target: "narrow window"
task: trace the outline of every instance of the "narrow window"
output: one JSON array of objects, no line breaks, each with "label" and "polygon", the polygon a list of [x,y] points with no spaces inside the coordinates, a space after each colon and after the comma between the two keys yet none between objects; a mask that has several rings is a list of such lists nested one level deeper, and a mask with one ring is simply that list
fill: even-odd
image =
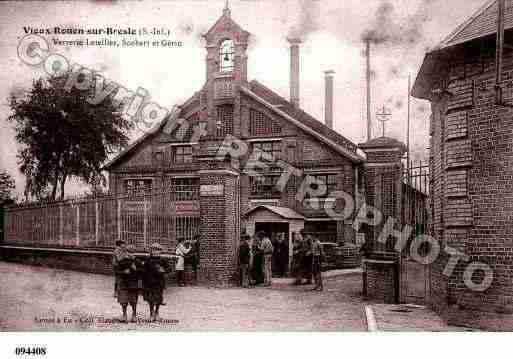
[{"label": "narrow window", "polygon": [[229,72],[234,70],[234,44],[233,40],[227,39],[222,42],[220,48],[220,52],[219,56],[220,58],[219,62],[220,66],[220,72]]},{"label": "narrow window", "polygon": [[233,134],[233,105],[222,105],[217,108],[216,134],[217,137],[223,137],[229,134]]}]

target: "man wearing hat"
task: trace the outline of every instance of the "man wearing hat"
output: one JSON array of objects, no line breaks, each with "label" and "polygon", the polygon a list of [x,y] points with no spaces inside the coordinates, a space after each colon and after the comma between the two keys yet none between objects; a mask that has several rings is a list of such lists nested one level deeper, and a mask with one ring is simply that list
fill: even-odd
[{"label": "man wearing hat", "polygon": [[306,284],[312,284],[312,265],[313,261],[312,248],[312,238],[309,232],[304,231],[306,230],[300,230],[303,237],[304,254],[303,257],[303,276],[306,280]]},{"label": "man wearing hat", "polygon": [[259,244],[259,249],[263,252],[264,260],[264,286],[270,286],[272,283],[272,270],[271,266],[272,262],[272,256],[274,249],[272,244],[269,238],[264,231],[260,231],[256,234]]},{"label": "man wearing hat", "polygon": [[197,233],[193,238],[191,245],[191,249],[187,256],[185,256],[186,264],[190,264],[191,267],[194,274],[194,280],[197,285],[198,277],[199,260],[200,260],[199,254],[200,248],[199,249],[200,243],[200,237]]},{"label": "man wearing hat", "polygon": [[241,241],[239,249],[239,264],[241,280],[241,285],[244,289],[249,287],[249,269],[251,254],[249,243],[250,236],[244,233],[241,237]]}]

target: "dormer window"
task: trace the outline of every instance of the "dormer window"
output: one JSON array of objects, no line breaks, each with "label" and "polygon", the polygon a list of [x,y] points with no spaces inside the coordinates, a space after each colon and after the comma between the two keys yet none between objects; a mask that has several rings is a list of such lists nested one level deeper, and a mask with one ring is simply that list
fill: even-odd
[{"label": "dormer window", "polygon": [[234,44],[233,40],[227,39],[221,42],[220,49],[220,55],[219,53],[220,58],[219,62],[220,66],[220,72],[230,72],[234,70]]}]

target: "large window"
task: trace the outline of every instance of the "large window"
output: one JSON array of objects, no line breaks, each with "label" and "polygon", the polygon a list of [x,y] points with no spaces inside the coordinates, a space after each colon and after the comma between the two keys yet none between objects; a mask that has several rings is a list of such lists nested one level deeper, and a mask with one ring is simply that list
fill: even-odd
[{"label": "large window", "polygon": [[233,40],[227,39],[222,42],[220,46],[219,62],[220,66],[220,72],[229,72],[234,70],[234,44]]},{"label": "large window", "polygon": [[281,195],[280,189],[276,186],[280,178],[280,175],[264,175],[260,176],[251,176],[250,179],[251,195],[256,197],[265,198],[277,197]]},{"label": "large window", "polygon": [[176,196],[176,200],[180,201],[197,200],[199,197],[199,178],[172,178],[170,181],[171,189]]},{"label": "large window", "polygon": [[317,174],[315,175],[310,175],[316,180],[309,186],[313,189],[312,190],[316,191],[318,190],[321,183],[326,185],[326,190],[322,193],[318,194],[318,197],[328,197],[332,192],[336,191],[337,186],[337,182],[336,175],[334,174]]},{"label": "large window", "polygon": [[124,182],[125,194],[132,196],[151,194],[152,188],[152,179],[126,179]]},{"label": "large window", "polygon": [[256,149],[269,154],[272,156],[274,161],[280,159],[281,155],[281,150],[282,146],[280,141],[266,141],[264,142],[257,142],[253,143],[253,151]]},{"label": "large window", "polygon": [[277,121],[273,121],[272,119],[261,112],[252,109],[250,112],[250,130],[252,135],[281,134],[281,126]]},{"label": "large window", "polygon": [[193,159],[192,152],[192,146],[178,146],[174,147],[174,162],[177,163],[191,163]]},{"label": "large window", "polygon": [[229,134],[233,134],[233,105],[222,105],[217,107],[216,135],[218,137],[223,137]]}]

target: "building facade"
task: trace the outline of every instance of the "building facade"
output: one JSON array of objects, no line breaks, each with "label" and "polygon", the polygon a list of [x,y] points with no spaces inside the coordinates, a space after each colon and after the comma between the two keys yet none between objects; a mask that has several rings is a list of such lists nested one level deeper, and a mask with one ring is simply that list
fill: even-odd
[{"label": "building facade", "polygon": [[[498,1],[491,1],[460,26],[435,49],[427,54],[414,86],[413,96],[431,101],[432,113],[430,131],[431,139],[430,150],[431,183],[430,187],[431,233],[442,247],[441,256],[431,267],[431,304],[448,318],[451,323],[498,329],[513,329],[513,296],[513,207],[513,154],[511,129],[513,125],[512,101],[513,53],[508,45],[512,43],[512,29],[513,1],[506,1],[505,14],[505,50],[501,57],[502,69],[498,66],[496,40],[498,12]],[[486,270],[468,270],[469,263],[485,263],[492,271],[492,284],[484,290],[470,289],[468,283],[473,282],[479,284],[486,280]],[[450,259],[458,261],[453,271],[447,268]]]},{"label": "building facade", "polygon": [[[299,102],[300,40],[289,39],[291,46],[291,97],[288,101],[256,80],[247,81],[247,49],[249,34],[232,19],[229,9],[225,8],[221,17],[204,36],[206,47],[206,81],[203,87],[181,106],[177,117],[182,126],[171,124],[172,119],[163,122],[157,129],[147,133],[104,167],[109,173],[110,192],[129,195],[169,189],[177,193],[172,214],[176,219],[170,231],[171,244],[181,237],[201,236],[202,250],[209,251],[202,254],[212,267],[206,266],[211,274],[214,267],[230,266],[231,273],[239,236],[242,231],[252,235],[262,229],[274,240],[281,236],[290,244],[294,232],[304,229],[317,232],[323,242],[341,243],[355,243],[355,233],[352,227],[352,219],[338,220],[331,218],[325,211],[325,203],[336,209],[344,203],[331,197],[334,192],[342,190],[356,198],[362,198],[361,164],[365,160],[357,152],[356,145],[332,129],[301,110]],[[220,156],[228,140],[245,149],[234,156],[234,150]],[[204,128],[205,132],[198,138],[193,129]],[[327,86],[332,83],[331,72],[327,72]],[[256,161],[267,164],[257,168],[252,166]],[[228,263],[216,263],[222,255]]]}]

